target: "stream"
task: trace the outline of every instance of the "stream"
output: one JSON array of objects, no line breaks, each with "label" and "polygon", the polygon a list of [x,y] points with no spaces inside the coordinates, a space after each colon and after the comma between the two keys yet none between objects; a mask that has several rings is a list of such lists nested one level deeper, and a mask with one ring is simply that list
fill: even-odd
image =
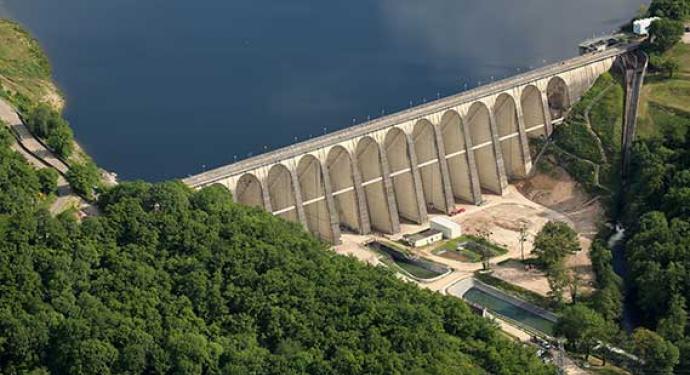
[{"label": "stream", "polygon": [[[615,232],[608,240],[607,245],[612,250],[613,256],[613,264],[614,272],[624,280],[627,278],[627,262],[625,258],[625,228],[620,224],[615,224]],[[623,311],[621,324],[623,328],[627,333],[631,333],[634,329],[640,325],[640,313],[638,308],[627,287],[628,283],[624,281],[624,287],[623,291],[624,295]]]}]

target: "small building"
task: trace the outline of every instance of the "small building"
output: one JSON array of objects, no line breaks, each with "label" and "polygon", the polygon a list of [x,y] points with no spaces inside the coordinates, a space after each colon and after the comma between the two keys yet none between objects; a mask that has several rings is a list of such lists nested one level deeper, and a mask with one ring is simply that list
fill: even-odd
[{"label": "small building", "polygon": [[653,22],[661,18],[657,17],[648,17],[650,18],[646,18],[635,20],[633,23],[633,30],[634,34],[639,35],[648,35],[649,33],[649,28]]},{"label": "small building", "polygon": [[610,47],[620,43],[622,39],[622,35],[618,34],[619,35],[606,35],[586,40],[579,44],[579,52],[581,56],[588,53],[594,53],[606,51]]},{"label": "small building", "polygon": [[434,217],[430,219],[430,228],[439,231],[443,233],[444,238],[449,239],[460,237],[462,234],[461,226],[458,224],[444,217]]},{"label": "small building", "polygon": [[408,245],[414,248],[427,246],[440,241],[443,239],[443,234],[441,231],[434,229],[428,229],[421,232],[403,236],[403,240],[408,243]]}]

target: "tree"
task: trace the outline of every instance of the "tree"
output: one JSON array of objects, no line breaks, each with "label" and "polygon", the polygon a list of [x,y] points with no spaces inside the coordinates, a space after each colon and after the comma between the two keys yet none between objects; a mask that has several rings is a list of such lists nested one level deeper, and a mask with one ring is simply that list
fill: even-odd
[{"label": "tree", "polygon": [[484,270],[489,270],[491,266],[490,265],[490,260],[492,253],[489,247],[491,245],[490,238],[493,233],[486,227],[478,228],[477,236],[480,238],[479,245],[481,248],[481,259]]},{"label": "tree", "polygon": [[675,343],[679,350],[679,357],[680,359],[678,364],[675,368],[675,371],[679,374],[685,374],[690,373],[690,337],[685,337],[682,341]]},{"label": "tree", "polygon": [[610,284],[605,287],[597,290],[593,295],[592,304],[593,309],[599,313],[608,321],[614,321],[620,318],[623,310],[623,296],[619,288],[614,284]]},{"label": "tree", "polygon": [[43,103],[36,106],[30,110],[24,120],[29,130],[37,136],[42,138],[46,138],[53,127],[54,127],[55,117],[52,110],[48,104]]},{"label": "tree", "polygon": [[577,238],[577,234],[567,223],[556,221],[550,221],[542,228],[535,238],[533,252],[537,255],[537,259],[541,266],[547,270],[560,264],[567,255],[572,254],[580,250],[580,246]]},{"label": "tree", "polygon": [[36,171],[40,186],[40,191],[47,195],[57,193],[58,173],[54,169],[50,168],[43,168]]},{"label": "tree", "polygon": [[659,71],[664,72],[668,75],[668,78],[673,78],[674,74],[681,68],[677,60],[671,57],[654,53],[650,55],[650,63],[655,69]]},{"label": "tree", "polygon": [[579,295],[579,289],[581,281],[582,281],[580,275],[577,271],[573,270],[567,270],[567,286],[570,293],[571,303],[576,303]]},{"label": "tree", "polygon": [[546,272],[546,276],[550,289],[549,296],[555,301],[559,304],[563,302],[563,294],[565,289],[568,285],[570,280],[569,279],[568,272],[565,268],[562,263],[557,263],[549,268]]},{"label": "tree", "polygon": [[100,172],[93,162],[85,162],[83,163],[71,165],[66,175],[68,181],[74,190],[88,199],[94,199],[94,191],[100,184]]},{"label": "tree", "polygon": [[632,336],[634,352],[643,362],[642,369],[644,374],[673,374],[673,369],[679,360],[679,351],[675,346],[657,334],[644,328],[639,328],[634,331]]},{"label": "tree", "polygon": [[652,50],[658,53],[662,53],[668,50],[676,44],[681,38],[684,32],[684,27],[682,22],[665,18],[653,21],[649,29],[649,45]]},{"label": "tree", "polygon": [[58,124],[55,128],[51,129],[46,140],[47,145],[61,158],[66,159],[70,157],[74,149],[72,132],[68,125],[63,122],[58,122]]},{"label": "tree", "polygon": [[648,13],[653,16],[663,17],[667,17],[676,20],[682,20],[688,13],[688,2],[685,0],[653,0],[649,7]]},{"label": "tree", "polygon": [[586,360],[593,349],[600,341],[607,342],[615,332],[615,326],[605,321],[603,317],[583,304],[577,304],[566,307],[558,321],[555,328],[555,333],[566,338],[570,347],[577,352],[585,354]]},{"label": "tree", "polygon": [[664,71],[666,71],[668,75],[668,78],[673,78],[674,74],[679,70],[680,66],[678,62],[674,59],[670,58],[666,58],[662,65]]},{"label": "tree", "polygon": [[657,328],[659,334],[668,340],[675,343],[680,341],[683,339],[688,319],[688,315],[685,309],[685,299],[677,294],[672,297],[667,315],[659,321]]}]

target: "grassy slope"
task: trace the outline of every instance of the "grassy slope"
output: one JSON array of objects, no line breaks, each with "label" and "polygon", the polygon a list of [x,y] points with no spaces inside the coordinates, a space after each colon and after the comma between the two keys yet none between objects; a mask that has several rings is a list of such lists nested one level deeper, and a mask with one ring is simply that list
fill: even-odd
[{"label": "grassy slope", "polygon": [[0,20],[0,83],[4,92],[0,92],[3,96],[7,97],[16,105],[30,103],[49,102],[57,109],[61,108],[62,100],[56,87],[52,82],[50,62],[37,41],[33,38],[16,23],[8,20]]},{"label": "grassy slope", "polygon": [[690,45],[679,43],[665,54],[679,62],[680,68],[673,78],[668,78],[665,74],[655,73],[649,73],[642,91],[637,133],[638,137],[647,139],[656,137],[663,134],[678,133],[683,134],[690,125]]},{"label": "grassy slope", "polygon": [[[564,124],[555,129],[554,139],[556,147],[552,147],[549,151],[570,174],[592,192],[599,192],[614,191],[618,183],[618,169],[620,157],[623,106],[624,94],[623,87],[615,80],[613,76],[607,73],[601,76],[590,89],[573,108]],[[599,168],[597,180],[595,168]]]},{"label": "grassy slope", "polygon": [[[64,100],[59,90],[52,80],[52,69],[48,58],[37,40],[32,37],[22,26],[12,20],[0,19],[0,97],[6,98],[20,112],[26,115],[29,110],[40,103],[47,103],[60,114],[64,106]],[[92,163],[90,158],[76,141],[74,141],[74,151],[68,160],[69,163]]]}]

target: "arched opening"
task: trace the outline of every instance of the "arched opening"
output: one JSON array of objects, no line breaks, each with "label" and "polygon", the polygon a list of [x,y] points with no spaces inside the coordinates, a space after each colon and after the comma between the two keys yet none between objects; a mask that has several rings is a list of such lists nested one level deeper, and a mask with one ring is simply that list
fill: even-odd
[{"label": "arched opening", "polygon": [[461,118],[457,112],[453,111],[448,111],[443,116],[440,125],[449,172],[452,191],[455,198],[470,202],[474,201],[473,200],[470,169],[467,157],[466,146]]},{"label": "arched opening", "polygon": [[257,207],[264,208],[263,195],[263,190],[260,182],[258,178],[252,174],[248,173],[241,176],[236,185],[235,194],[236,201],[240,204],[251,207]]},{"label": "arched opening", "polygon": [[267,179],[267,187],[274,216],[275,215],[291,221],[298,222],[297,208],[295,204],[294,191],[290,171],[283,164],[276,164],[270,170]]},{"label": "arched opening", "polygon": [[547,86],[547,92],[548,104],[552,120],[556,120],[562,118],[570,107],[570,100],[569,89],[565,81],[560,77],[552,77]]},{"label": "arched opening", "polygon": [[390,216],[388,204],[382,177],[381,158],[379,147],[375,140],[369,137],[364,137],[359,142],[356,149],[356,157],[358,166],[361,174],[363,187],[372,228],[381,232],[390,233],[394,232],[392,220]]},{"label": "arched opening", "polygon": [[501,194],[502,190],[501,182],[498,173],[497,161],[493,147],[491,129],[490,114],[486,105],[480,102],[475,102],[470,108],[468,115],[468,126],[472,143],[472,149],[474,153],[481,187],[497,194]]},{"label": "arched opening", "polygon": [[297,168],[297,177],[302,195],[304,212],[308,230],[317,235],[322,239],[331,241],[335,238],[331,226],[331,220],[325,195],[325,188],[321,165],[317,158],[311,155],[306,155],[301,158]]},{"label": "arched opening", "polygon": [[395,194],[397,206],[400,217],[420,224],[422,220],[419,210],[413,176],[411,170],[411,165],[408,145],[405,133],[400,129],[395,127],[390,129],[386,135],[384,143],[384,147],[388,161],[389,168]]},{"label": "arched opening", "polygon": [[521,105],[523,112],[523,117],[525,124],[527,136],[532,138],[545,137],[547,132],[546,122],[541,92],[534,85],[529,85],[524,88],[521,97]]},{"label": "arched opening", "polygon": [[428,209],[443,212],[447,211],[442,177],[438,157],[438,149],[436,143],[436,137],[433,125],[428,120],[420,120],[415,124],[412,135],[424,196]]},{"label": "arched opening", "polygon": [[495,115],[498,134],[501,145],[502,154],[507,174],[511,178],[525,177],[526,173],[525,166],[518,129],[518,120],[515,102],[512,96],[504,93],[498,96],[495,105]]},{"label": "arched opening", "polygon": [[328,153],[326,165],[330,178],[334,199],[336,209],[340,225],[346,229],[356,232],[360,231],[359,212],[359,208],[354,183],[352,161],[349,153],[343,146],[335,146]]}]

